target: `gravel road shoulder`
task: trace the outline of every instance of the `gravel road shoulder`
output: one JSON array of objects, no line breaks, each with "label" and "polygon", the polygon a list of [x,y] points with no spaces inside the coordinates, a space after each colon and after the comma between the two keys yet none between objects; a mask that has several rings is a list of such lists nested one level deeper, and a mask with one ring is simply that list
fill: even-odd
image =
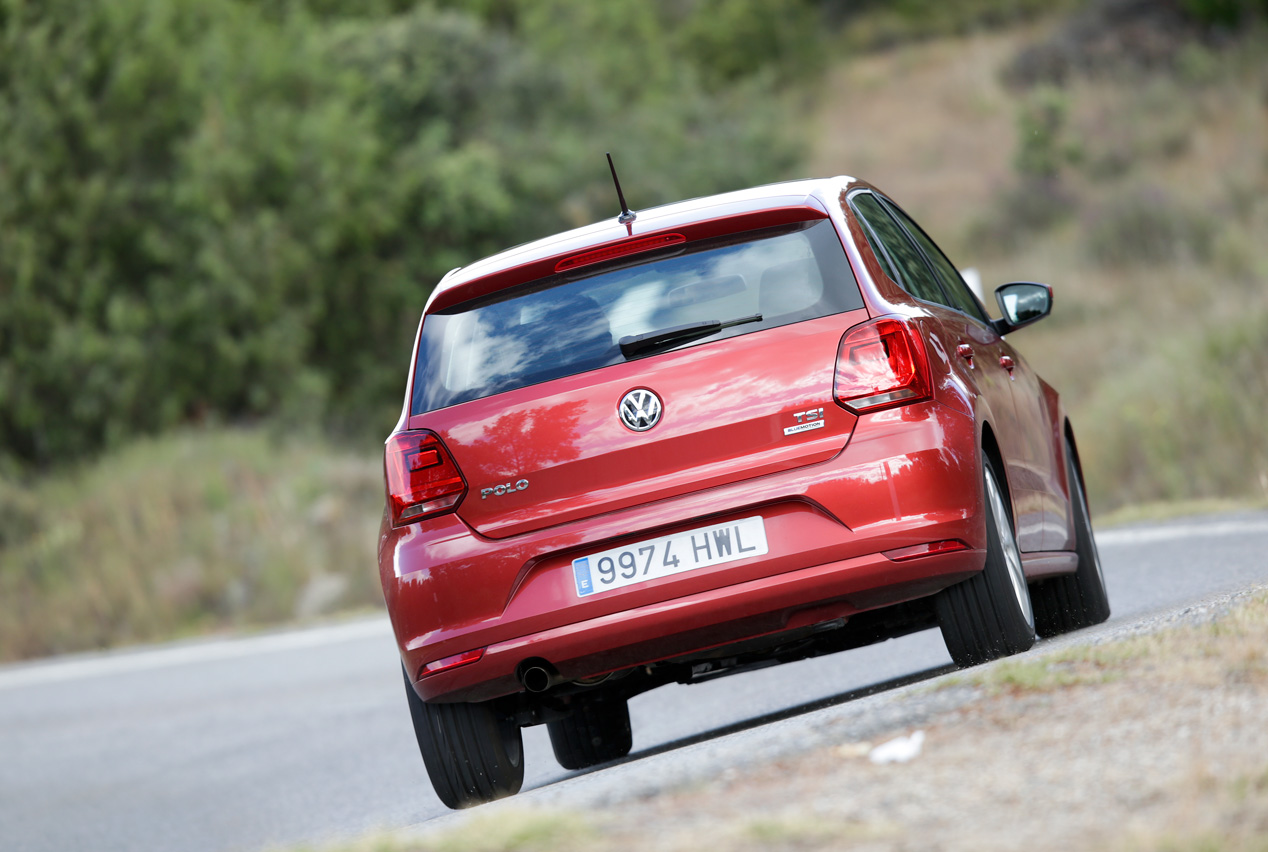
[{"label": "gravel road shoulder", "polygon": [[[839,849],[891,850],[1264,849],[1268,837],[1268,590],[1252,589],[1183,609],[1044,643],[1029,654],[887,691],[830,708],[575,777],[504,802],[431,821],[419,830],[346,847],[382,849],[554,850]],[[878,764],[869,759],[877,745],[922,730],[922,749],[907,762]]]}]

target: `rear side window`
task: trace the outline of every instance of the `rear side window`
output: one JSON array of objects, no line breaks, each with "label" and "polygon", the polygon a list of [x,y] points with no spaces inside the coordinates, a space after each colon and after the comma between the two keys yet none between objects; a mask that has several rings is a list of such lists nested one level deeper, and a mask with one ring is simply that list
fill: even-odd
[{"label": "rear side window", "polygon": [[899,209],[887,203],[887,209],[902,222],[913,238],[921,247],[941,281],[943,287],[953,306],[965,313],[984,322],[988,321],[985,311],[964,282],[958,271],[920,227]]},{"label": "rear side window", "polygon": [[[693,243],[556,276],[497,294],[497,298],[459,304],[428,315],[422,327],[411,412],[417,414],[681,347],[704,343],[863,307],[862,297],[833,225],[827,219]],[[629,342],[668,331],[670,339],[652,348],[635,351]],[[725,327],[702,334],[700,326],[717,322]],[[671,332],[686,326],[696,329],[676,338]]]},{"label": "rear side window", "polygon": [[913,296],[926,301],[945,305],[947,300],[931,270],[924,260],[920,251],[899,225],[882,207],[877,198],[869,193],[861,193],[850,198],[856,212],[868,227],[864,229],[874,252],[886,267],[887,274],[896,266],[899,276],[898,283]]}]

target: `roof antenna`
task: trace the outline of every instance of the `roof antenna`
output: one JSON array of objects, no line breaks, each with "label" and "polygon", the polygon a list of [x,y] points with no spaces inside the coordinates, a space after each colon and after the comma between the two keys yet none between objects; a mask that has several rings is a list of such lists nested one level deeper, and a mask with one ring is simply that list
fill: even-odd
[{"label": "roof antenna", "polygon": [[637,214],[629,209],[623,194],[615,169],[610,152],[606,155],[621,207],[622,212],[617,221],[623,225],[630,225],[636,218]]}]

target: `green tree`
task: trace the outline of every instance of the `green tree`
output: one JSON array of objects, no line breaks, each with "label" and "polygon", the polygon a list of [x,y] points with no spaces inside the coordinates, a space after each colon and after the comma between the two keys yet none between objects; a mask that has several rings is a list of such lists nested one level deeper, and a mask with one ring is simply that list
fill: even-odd
[{"label": "green tree", "polygon": [[657,3],[498,0],[469,11],[385,0],[365,5],[335,0],[244,2],[233,0],[51,0],[42,4],[0,0],[0,455],[40,464],[57,463],[190,420],[283,417],[382,431],[396,418],[413,330],[430,289],[447,270],[501,248],[615,212],[602,153],[615,151],[632,203],[642,206],[786,176],[800,153],[768,73],[708,91]]}]

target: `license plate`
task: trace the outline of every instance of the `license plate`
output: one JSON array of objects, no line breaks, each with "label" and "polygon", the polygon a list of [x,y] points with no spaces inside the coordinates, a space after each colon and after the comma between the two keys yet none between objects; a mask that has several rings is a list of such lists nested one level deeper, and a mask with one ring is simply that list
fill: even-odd
[{"label": "license plate", "polygon": [[583,597],[662,577],[766,554],[768,549],[763,520],[759,515],[735,521],[674,534],[596,553],[576,559],[572,563],[577,594]]}]

